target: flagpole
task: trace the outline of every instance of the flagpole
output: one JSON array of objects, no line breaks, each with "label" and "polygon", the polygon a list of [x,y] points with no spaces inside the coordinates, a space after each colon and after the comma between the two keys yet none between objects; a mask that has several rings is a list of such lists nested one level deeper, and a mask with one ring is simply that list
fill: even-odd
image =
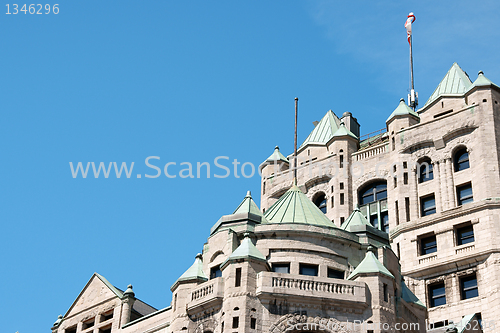
[{"label": "flagpole", "polygon": [[295,122],[294,141],[294,185],[296,185],[297,179],[297,130],[298,110],[298,97],[296,97],[295,100]]},{"label": "flagpole", "polygon": [[411,72],[410,70],[411,87],[411,91],[415,90],[414,89],[414,85],[413,68],[413,64],[412,47],[412,36],[410,36],[410,66]]},{"label": "flagpole", "polygon": [[410,55],[410,92],[408,96],[408,103],[411,108],[415,111],[418,104],[418,95],[414,89],[414,83],[413,60],[413,54],[412,49],[413,45],[412,38],[412,24],[415,20],[415,15],[411,12],[407,17],[407,20],[405,24],[405,28],[407,29],[408,38]]}]

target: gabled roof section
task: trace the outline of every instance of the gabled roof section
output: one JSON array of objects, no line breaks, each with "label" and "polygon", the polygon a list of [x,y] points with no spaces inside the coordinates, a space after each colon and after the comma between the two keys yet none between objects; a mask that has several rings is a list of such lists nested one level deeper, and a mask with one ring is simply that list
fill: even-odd
[{"label": "gabled roof section", "polygon": [[408,303],[417,305],[421,307],[426,308],[426,307],[413,293],[406,285],[404,281],[403,279],[402,284],[402,299]]},{"label": "gabled roof section", "polygon": [[238,247],[225,261],[221,266],[225,266],[226,263],[234,260],[243,259],[253,259],[259,261],[267,262],[265,257],[255,246],[250,238],[249,233],[245,233],[244,238],[241,243]]},{"label": "gabled roof section", "polygon": [[348,136],[353,138],[357,140],[358,138],[357,136],[348,129],[347,128],[343,122],[341,123],[340,124],[339,129],[331,136],[334,137],[341,137]]},{"label": "gabled roof section", "polygon": [[[122,291],[113,286],[108,280],[98,273],[94,273],[89,280],[77,297],[64,316],[64,318],[69,317],[74,309],[76,312],[80,311],[80,308],[87,308],[89,304],[88,304],[87,297],[90,301],[91,296],[86,296],[92,294],[92,290],[99,290],[98,294],[100,298],[107,299],[111,298],[115,296],[121,299],[124,296]],[[103,291],[102,288],[104,286],[108,288],[108,292]]]},{"label": "gabled roof section", "polygon": [[387,123],[395,117],[398,116],[410,115],[420,119],[419,115],[408,106],[403,98],[401,98],[398,106],[392,113],[386,121],[386,123]]},{"label": "gabled roof section", "polygon": [[360,211],[358,205],[354,210],[343,224],[342,223],[341,229],[348,231],[351,231],[352,228],[356,226],[360,226],[365,225],[371,226],[371,225],[363,215]]},{"label": "gabled roof section", "polygon": [[477,78],[469,89],[470,90],[471,90],[476,87],[488,87],[493,86],[497,88],[500,88],[500,87],[492,82],[492,81],[485,77],[483,71],[479,71],[478,74],[478,78]]},{"label": "gabled roof section", "polygon": [[468,91],[472,84],[471,80],[469,78],[465,72],[460,68],[456,62],[455,62],[447,73],[441,81],[440,83],[423,107],[424,108],[442,96],[461,96]]},{"label": "gabled roof section", "polygon": [[233,213],[234,214],[246,213],[250,213],[256,215],[261,216],[262,220],[263,223],[267,222],[264,216],[256,204],[253,200],[250,191],[247,191],[247,194],[243,200]]},{"label": "gabled roof section", "polygon": [[279,200],[268,209],[265,215],[266,218],[269,223],[292,223],[307,224],[335,228],[337,228],[315,204],[294,184]]},{"label": "gabled roof section", "polygon": [[332,110],[329,110],[321,120],[316,126],[299,148],[304,147],[309,144],[325,144],[332,138],[335,133],[339,128],[340,124],[340,119],[334,114]]},{"label": "gabled roof section", "polygon": [[275,149],[273,153],[267,158],[265,162],[269,162],[280,161],[287,163],[289,163],[288,159],[280,152],[279,147],[280,146],[275,146]]},{"label": "gabled roof section", "polygon": [[376,273],[382,274],[394,279],[394,277],[389,271],[376,257],[369,247],[364,259],[349,276],[347,279],[351,280],[361,274],[365,274]]},{"label": "gabled roof section", "polygon": [[191,267],[187,270],[177,279],[176,283],[178,282],[194,280],[202,280],[207,281],[208,279],[203,270],[202,254],[198,253],[195,258],[195,260]]}]

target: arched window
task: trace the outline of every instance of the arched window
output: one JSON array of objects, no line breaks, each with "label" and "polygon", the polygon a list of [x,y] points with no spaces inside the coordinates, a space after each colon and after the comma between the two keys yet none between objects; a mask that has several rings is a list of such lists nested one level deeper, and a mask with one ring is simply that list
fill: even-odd
[{"label": "arched window", "polygon": [[374,227],[386,232],[389,232],[388,210],[387,203],[387,185],[385,181],[380,181],[378,182],[371,183],[359,190],[359,197],[360,209],[367,219]]},{"label": "arched window", "polygon": [[418,175],[418,179],[419,183],[422,183],[433,179],[433,166],[430,159],[426,158],[421,160],[418,164],[418,169],[417,167]]},{"label": "arched window", "polygon": [[462,148],[455,153],[454,160],[454,168],[455,172],[461,171],[462,170],[467,169],[470,167],[469,160],[469,155],[466,149]]},{"label": "arched window", "polygon": [[326,214],[327,210],[327,201],[326,196],[323,192],[319,193],[315,196],[314,203],[322,212]]}]

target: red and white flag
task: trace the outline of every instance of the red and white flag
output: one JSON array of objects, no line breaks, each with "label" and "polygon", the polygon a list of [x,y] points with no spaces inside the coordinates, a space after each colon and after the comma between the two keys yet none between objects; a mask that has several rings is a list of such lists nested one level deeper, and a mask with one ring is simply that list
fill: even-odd
[{"label": "red and white flag", "polygon": [[405,27],[407,31],[407,34],[408,42],[411,46],[412,25],[412,24],[415,20],[415,17],[412,11],[407,17],[407,19],[405,23]]}]

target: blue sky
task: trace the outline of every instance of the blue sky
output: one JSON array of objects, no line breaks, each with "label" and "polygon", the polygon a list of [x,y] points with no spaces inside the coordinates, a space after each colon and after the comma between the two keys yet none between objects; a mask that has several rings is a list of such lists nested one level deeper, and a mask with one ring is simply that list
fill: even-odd
[{"label": "blue sky", "polygon": [[[233,212],[249,189],[259,204],[260,182],[258,177],[181,179],[143,177],[156,172],[145,165],[147,156],[159,156],[153,163],[162,168],[167,162],[177,162],[170,173],[180,172],[180,162],[213,162],[217,156],[228,156],[231,161],[249,162],[257,166],[279,145],[284,154],[292,153],[294,97],[299,97],[299,142],[313,129],[312,121],[319,120],[330,108],[338,115],[350,110],[360,123],[362,135],[385,127],[385,120],[407,94],[409,78],[408,51],[404,21],[409,11],[415,12],[414,36],[415,82],[422,106],[455,61],[475,80],[480,69],[495,83],[500,83],[498,17],[500,2],[487,0],[471,4],[467,1],[378,1],[144,1],[61,1],[59,15],[6,14],[5,0],[0,21],[1,63],[1,129],[0,218],[3,228],[0,245],[3,331],[25,333],[49,330],[59,314],[64,314],[94,271],[122,289],[132,282],[137,297],[160,309],[170,304],[170,286],[191,264],[219,217]],[[68,162],[135,162],[132,178],[73,178]]]}]

